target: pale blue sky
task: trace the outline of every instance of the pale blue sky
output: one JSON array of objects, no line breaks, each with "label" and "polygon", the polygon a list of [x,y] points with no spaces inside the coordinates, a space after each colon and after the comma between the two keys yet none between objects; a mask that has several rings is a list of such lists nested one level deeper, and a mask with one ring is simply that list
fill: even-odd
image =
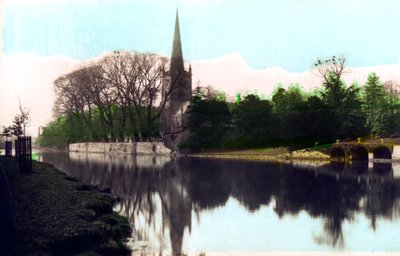
[{"label": "pale blue sky", "polygon": [[369,66],[398,63],[400,55],[400,1],[396,0],[229,0],[177,0],[171,1],[163,0],[41,0],[34,4],[29,0],[6,0],[3,9],[3,50],[5,54],[34,53],[42,55],[64,54],[79,59],[87,59],[108,51],[123,49],[154,52],[170,56],[176,7],[179,7],[184,56],[187,61],[206,60],[237,51],[252,68],[264,68],[274,66],[280,66],[290,71],[302,72],[309,69],[316,58],[342,54],[347,56],[349,66]]}]

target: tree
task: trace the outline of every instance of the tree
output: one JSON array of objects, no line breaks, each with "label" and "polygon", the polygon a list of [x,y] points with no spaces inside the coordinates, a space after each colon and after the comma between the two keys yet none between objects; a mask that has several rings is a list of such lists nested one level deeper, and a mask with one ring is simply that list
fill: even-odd
[{"label": "tree", "polygon": [[342,79],[343,74],[348,72],[345,66],[346,58],[334,56],[325,60],[318,59],[314,65],[318,73],[323,79],[323,91],[320,93],[325,106],[323,114],[328,117],[327,122],[327,137],[332,140],[340,138],[358,137],[364,134],[363,115],[361,109],[361,100],[359,96],[360,89],[355,83],[348,87]]},{"label": "tree", "polygon": [[62,117],[58,117],[53,121],[49,123],[43,128],[43,132],[42,133],[39,137],[37,141],[38,145],[46,147],[50,147],[62,145],[65,145],[71,142],[69,134],[66,132],[68,128],[66,124],[66,118]]},{"label": "tree", "polygon": [[20,115],[16,115],[14,118],[13,123],[11,127],[12,133],[13,135],[18,137],[19,136],[23,135],[23,121],[24,121],[22,116]]},{"label": "tree", "polygon": [[191,148],[201,148],[218,147],[222,141],[225,134],[230,124],[231,116],[228,106],[226,102],[215,99],[208,100],[204,99],[198,87],[195,91],[188,109],[190,114],[188,124],[190,136],[189,137],[188,143]]},{"label": "tree", "polygon": [[278,113],[282,113],[287,111],[288,101],[287,103],[286,91],[282,86],[281,84],[278,84],[278,87],[274,90],[272,98],[273,110]]},{"label": "tree", "polygon": [[336,111],[336,116],[338,124],[336,133],[335,133],[337,137],[344,138],[354,138],[361,137],[366,135],[365,124],[365,115],[362,109],[361,87],[355,82],[345,90],[344,98],[339,106]]},{"label": "tree", "polygon": [[[30,111],[21,105],[21,100],[19,100],[19,104],[18,106],[20,113],[18,118],[20,123],[21,123],[23,135],[25,136],[26,132],[26,127],[30,126],[29,125],[30,119]],[[18,122],[14,123],[17,124]]]},{"label": "tree", "polygon": [[247,138],[248,142],[248,146],[254,146],[254,144],[260,144],[268,138],[270,137],[270,121],[272,109],[272,106],[269,101],[265,100],[261,100],[258,96],[251,94],[246,96],[243,100],[236,105],[233,112],[233,121],[239,130],[241,136]]},{"label": "tree", "polygon": [[307,131],[308,130],[304,127],[309,124],[304,122],[305,116],[307,110],[306,95],[298,84],[294,84],[289,86],[288,91],[280,86],[276,89],[272,97],[273,112],[272,117],[274,125],[270,127],[274,138],[281,140],[287,141],[295,139],[300,139],[304,138]]},{"label": "tree", "polygon": [[[116,100],[123,111],[126,110],[131,121],[134,124],[135,134],[141,133],[146,138],[149,134],[154,133],[157,128],[155,124],[159,117],[172,90],[172,88],[165,92],[165,99],[161,101],[160,97],[165,75],[167,71],[168,61],[166,58],[153,54],[148,53],[122,52],[117,51],[101,59],[100,64],[104,71],[103,75],[106,82],[113,88],[116,95]],[[160,102],[159,108],[155,105]],[[122,113],[126,116],[126,111]]]},{"label": "tree", "polygon": [[400,97],[399,84],[396,83],[392,81],[386,81],[383,86],[386,93],[386,105],[383,110],[387,111],[386,112],[387,118],[385,124],[387,133],[396,133],[400,131],[400,124],[398,121],[400,118]]},{"label": "tree", "polygon": [[364,100],[363,109],[366,115],[366,125],[368,128],[370,133],[379,134],[385,132],[385,120],[387,120],[387,110],[383,109],[386,107],[385,91],[383,85],[380,81],[378,76],[374,73],[370,73],[368,77],[367,81],[364,87]]},{"label": "tree", "polygon": [[7,139],[5,140],[8,141],[8,137],[11,137],[12,135],[12,127],[4,127],[3,125],[3,130],[1,134],[3,136]]},{"label": "tree", "polygon": [[[56,117],[64,116],[70,133],[71,141],[79,141],[96,140],[100,137],[113,140],[133,136],[137,139],[146,139],[159,134],[159,118],[173,89],[173,86],[165,87],[166,82],[165,78],[168,71],[168,59],[154,54],[123,51],[116,51],[95,62],[89,63],[67,74],[61,76],[55,80],[54,87],[57,98],[54,108],[54,113]],[[181,79],[176,74],[173,79]]]},{"label": "tree", "polygon": [[314,67],[319,75],[324,79],[324,86],[328,89],[334,89],[339,87],[340,85],[341,79],[343,74],[348,72],[345,66],[346,58],[342,56],[338,57],[334,56],[331,57],[326,59],[319,59],[319,57],[315,63],[314,62]]},{"label": "tree", "polygon": [[64,116],[68,117],[69,131],[71,139],[71,142],[74,142],[83,140],[83,115],[85,110],[85,106],[84,95],[89,94],[83,90],[81,80],[83,75],[81,71],[77,70],[61,76],[54,81],[54,88],[56,96],[55,104],[53,110],[55,116],[57,117]]},{"label": "tree", "polygon": [[326,106],[323,101],[319,94],[315,94],[308,97],[306,102],[307,106],[307,111],[305,116],[301,123],[305,124],[306,128],[305,129],[306,136],[309,138],[319,142],[330,142],[331,140],[330,134],[332,129],[330,126],[330,116],[325,114],[327,113]]}]

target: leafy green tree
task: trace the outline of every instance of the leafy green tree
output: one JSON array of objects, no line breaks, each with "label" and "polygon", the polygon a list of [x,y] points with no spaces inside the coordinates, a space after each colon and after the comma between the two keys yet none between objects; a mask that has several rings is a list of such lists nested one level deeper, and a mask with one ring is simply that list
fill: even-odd
[{"label": "leafy green tree", "polygon": [[204,99],[200,91],[195,89],[195,96],[193,96],[189,108],[189,112],[190,114],[188,124],[190,134],[188,142],[189,146],[193,148],[202,148],[219,147],[224,135],[230,124],[231,116],[227,103],[224,101],[220,101],[216,99]]},{"label": "leafy green tree", "polygon": [[336,112],[336,116],[338,124],[336,132],[337,137],[344,138],[354,138],[363,136],[366,134],[365,125],[365,115],[362,110],[362,106],[361,89],[357,83],[354,83],[346,89],[341,104],[337,107]]},{"label": "leafy green tree", "polygon": [[251,94],[246,96],[245,95],[245,99],[238,103],[233,111],[233,116],[234,124],[238,127],[241,137],[246,137],[250,140],[252,144],[265,140],[270,136],[269,132],[270,122],[270,118],[272,110],[272,106],[270,102],[266,100],[262,100],[256,95]]},{"label": "leafy green tree", "polygon": [[364,116],[361,109],[360,89],[355,83],[348,87],[342,79],[343,74],[346,73],[345,58],[333,56],[333,57],[323,60],[318,59],[314,65],[323,79],[323,91],[320,93],[325,106],[323,114],[329,117],[326,121],[328,122],[326,128],[327,138],[331,140],[342,138],[346,138],[362,136],[364,133]]},{"label": "leafy green tree", "polygon": [[330,142],[331,139],[329,135],[332,129],[329,125],[329,120],[331,117],[327,115],[326,106],[323,101],[321,97],[317,95],[312,95],[307,98],[306,102],[307,108],[306,106],[307,111],[302,122],[305,126],[305,136],[311,140],[322,142]]},{"label": "leafy green tree", "polygon": [[12,136],[12,127],[4,127],[3,125],[3,130],[1,134],[3,136],[7,139],[5,140],[8,141],[8,138]]},{"label": "leafy green tree", "polygon": [[24,120],[23,116],[19,115],[16,115],[14,118],[13,123],[11,127],[12,133],[15,136],[20,136],[24,134],[23,129],[23,124]]},{"label": "leafy green tree", "polygon": [[386,93],[386,106],[382,109],[386,112],[387,118],[385,124],[385,128],[388,134],[389,133],[398,133],[400,130],[400,122],[397,120],[400,120],[400,98],[399,85],[394,83],[393,81],[388,81],[384,83],[384,89]]},{"label": "leafy green tree", "polygon": [[364,101],[363,108],[366,115],[366,125],[368,128],[370,133],[375,134],[380,134],[386,132],[385,123],[388,117],[388,113],[385,107],[387,107],[386,93],[384,89],[383,85],[380,80],[376,73],[370,73],[368,77],[367,81],[364,87]]},{"label": "leafy green tree", "polygon": [[400,128],[398,121],[400,117],[400,105],[399,94],[395,86],[391,80],[383,84],[375,73],[370,73],[363,89],[363,110],[366,116],[366,125],[370,134],[375,135],[389,135],[392,133],[398,132]]},{"label": "leafy green tree", "polygon": [[274,138],[279,139],[285,141],[296,139],[301,139],[305,137],[307,132],[306,124],[303,120],[306,118],[307,110],[307,101],[306,103],[307,96],[302,90],[298,84],[289,86],[289,87],[286,91],[283,87],[278,87],[272,97],[272,103],[274,112],[272,116],[273,122],[271,123],[275,124],[271,127],[271,132]]},{"label": "leafy green tree", "polygon": [[67,128],[66,118],[62,117],[60,117],[46,125],[47,126],[43,128],[42,134],[38,137],[37,141],[38,145],[45,147],[52,147],[56,146],[65,145],[71,142],[71,135],[66,131],[69,131],[68,126]]}]

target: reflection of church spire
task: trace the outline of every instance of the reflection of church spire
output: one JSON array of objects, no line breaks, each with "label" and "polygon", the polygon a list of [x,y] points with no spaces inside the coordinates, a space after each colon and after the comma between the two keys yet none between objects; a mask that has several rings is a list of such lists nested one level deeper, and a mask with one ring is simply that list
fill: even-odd
[{"label": "reflection of church spire", "polygon": [[162,206],[163,225],[169,230],[169,235],[172,253],[172,255],[182,255],[182,247],[185,230],[188,228],[190,233],[191,228],[192,206],[191,196],[189,192],[190,185],[189,182],[191,178],[186,176],[188,173],[183,172],[179,165],[173,164],[166,168],[168,175],[174,173],[174,175],[168,177],[168,183],[162,183],[159,189],[159,195],[161,200]]},{"label": "reflection of church spire", "polygon": [[170,70],[175,73],[182,72],[184,69],[184,65],[183,58],[181,41],[180,32],[179,22],[178,9],[176,12],[176,16],[175,27],[173,44],[172,51],[170,67]]}]

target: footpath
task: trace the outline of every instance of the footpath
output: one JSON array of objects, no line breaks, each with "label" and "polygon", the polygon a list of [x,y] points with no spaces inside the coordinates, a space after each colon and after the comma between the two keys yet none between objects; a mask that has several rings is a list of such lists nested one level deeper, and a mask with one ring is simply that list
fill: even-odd
[{"label": "footpath", "polygon": [[131,229],[127,219],[113,212],[114,199],[111,194],[103,192],[91,186],[83,184],[67,176],[49,164],[33,161],[33,173],[22,173],[18,171],[18,165],[14,158],[0,157],[0,255],[89,255],[93,256],[100,255],[129,255],[130,251],[124,243],[125,239],[131,235]]}]

